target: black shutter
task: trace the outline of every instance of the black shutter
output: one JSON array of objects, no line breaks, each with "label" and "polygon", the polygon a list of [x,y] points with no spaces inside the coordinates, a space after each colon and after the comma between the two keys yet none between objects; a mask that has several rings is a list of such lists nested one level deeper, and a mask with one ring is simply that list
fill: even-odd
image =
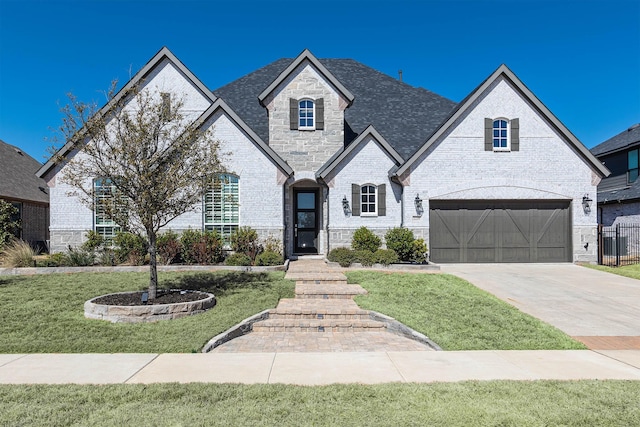
[{"label": "black shutter", "polygon": [[298,128],[299,118],[299,114],[298,110],[299,106],[298,100],[291,98],[290,99],[290,129],[293,130],[297,130]]},{"label": "black shutter", "polygon": [[382,184],[377,187],[378,192],[378,216],[386,216],[386,184]]},{"label": "black shutter", "polygon": [[352,202],[351,211],[352,216],[360,216],[360,211],[361,207],[360,200],[360,193],[361,189],[360,185],[356,184],[352,184]]},{"label": "black shutter", "polygon": [[493,119],[489,118],[485,118],[485,122],[484,143],[484,150],[487,151],[493,151]]},{"label": "black shutter", "polygon": [[511,120],[510,124],[511,128],[510,130],[511,144],[511,151],[519,151],[519,120],[520,119],[516,118]]},{"label": "black shutter", "polygon": [[323,98],[320,98],[315,101],[315,111],[316,115],[315,120],[316,124],[315,129],[318,130],[323,130],[324,128],[324,102]]}]

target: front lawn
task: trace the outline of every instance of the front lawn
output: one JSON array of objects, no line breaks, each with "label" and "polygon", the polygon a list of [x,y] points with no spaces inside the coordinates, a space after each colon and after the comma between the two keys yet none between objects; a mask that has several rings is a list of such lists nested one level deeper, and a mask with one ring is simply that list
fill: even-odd
[{"label": "front lawn", "polygon": [[280,298],[293,296],[294,283],[284,279],[283,272],[265,273],[219,272],[194,274],[178,273],[160,273],[160,286],[200,290],[214,293],[217,299],[217,306],[202,314],[174,320],[140,324],[111,323],[99,320],[91,320],[84,318],[84,301],[103,294],[144,289],[148,286],[149,273],[85,273],[24,276],[0,276],[0,353],[111,353],[122,352],[143,353],[188,352],[200,351],[209,339],[248,317],[268,308],[275,307]]},{"label": "front lawn", "polygon": [[612,267],[601,265],[588,264],[580,264],[586,267],[610,273],[632,278],[636,279],[640,279],[640,264],[635,264],[617,267]]},{"label": "front lawn", "polygon": [[14,426],[29,425],[64,426],[72,425],[93,426],[165,425],[188,426],[477,426],[640,426],[640,381],[489,381],[429,384],[342,385],[311,387],[280,385],[178,384],[83,386],[73,385],[54,386],[50,385],[0,386],[0,425]]},{"label": "front lawn", "polygon": [[368,295],[356,297],[356,301],[360,307],[385,314],[428,336],[445,350],[512,350],[555,349],[585,349],[584,345],[574,340],[559,330],[525,313],[482,290],[455,276],[444,274],[409,274],[362,271],[346,272],[349,283],[357,283],[369,291]]}]

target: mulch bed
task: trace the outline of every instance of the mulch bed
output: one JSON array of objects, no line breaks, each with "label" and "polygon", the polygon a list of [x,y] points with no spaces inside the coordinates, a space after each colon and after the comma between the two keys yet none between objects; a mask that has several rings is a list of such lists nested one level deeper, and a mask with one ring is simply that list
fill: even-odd
[{"label": "mulch bed", "polygon": [[170,304],[194,301],[205,299],[209,296],[208,295],[197,291],[187,291],[173,290],[169,291],[163,290],[158,290],[157,296],[154,302],[149,301],[146,305],[142,303],[142,297],[143,291],[127,293],[106,295],[96,299],[93,302],[97,304],[108,305],[129,306],[152,305]]}]

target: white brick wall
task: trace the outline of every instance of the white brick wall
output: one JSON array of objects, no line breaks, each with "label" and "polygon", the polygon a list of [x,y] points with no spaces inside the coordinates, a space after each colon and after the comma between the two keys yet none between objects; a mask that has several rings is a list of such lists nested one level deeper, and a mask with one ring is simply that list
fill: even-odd
[{"label": "white brick wall", "polygon": [[[574,261],[594,261],[596,256],[595,231],[597,222],[595,208],[588,214],[583,213],[582,198],[586,193],[591,199],[596,200],[597,178],[592,170],[525,100],[504,79],[498,79],[485,96],[480,98],[464,116],[416,162],[405,187],[405,224],[422,234],[429,226],[429,199],[551,199],[571,201],[573,232]],[[484,151],[484,118],[519,118],[520,130],[520,152],[502,152]],[[423,200],[424,214],[419,217],[414,215],[413,199],[418,192]],[[588,241],[588,249],[583,248]]]}]

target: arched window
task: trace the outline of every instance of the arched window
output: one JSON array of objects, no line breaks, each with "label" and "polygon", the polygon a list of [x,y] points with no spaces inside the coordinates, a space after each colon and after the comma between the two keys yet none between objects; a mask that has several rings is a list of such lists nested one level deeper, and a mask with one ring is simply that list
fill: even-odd
[{"label": "arched window", "polygon": [[314,101],[308,99],[299,101],[298,109],[299,123],[299,129],[315,129],[314,119],[315,111],[314,105]]},{"label": "arched window", "polygon": [[204,223],[205,229],[210,231],[214,230],[218,232],[225,242],[229,243],[230,235],[239,227],[239,180],[238,176],[229,174],[221,174],[214,182],[212,187],[204,194]]},{"label": "arched window", "polygon": [[509,141],[509,125],[507,120],[503,119],[497,119],[493,121],[493,147],[494,151],[509,150],[510,146]]},{"label": "arched window", "polygon": [[375,216],[378,212],[377,207],[378,203],[377,199],[378,195],[377,186],[366,184],[361,187],[360,195],[361,197],[361,216]]}]

